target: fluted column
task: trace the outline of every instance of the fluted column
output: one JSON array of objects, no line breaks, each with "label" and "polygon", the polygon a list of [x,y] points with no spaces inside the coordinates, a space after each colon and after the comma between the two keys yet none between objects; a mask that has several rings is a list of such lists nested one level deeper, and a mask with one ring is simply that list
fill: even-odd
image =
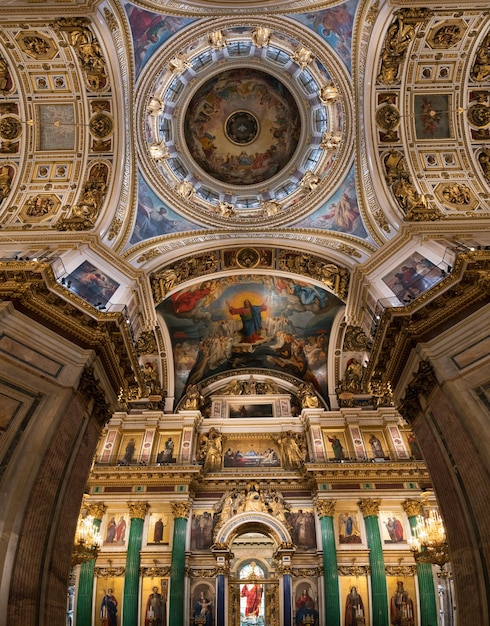
[{"label": "fluted column", "polygon": [[359,505],[365,521],[371,573],[371,585],[373,616],[373,624],[376,626],[389,626],[388,603],[387,586],[386,581],[384,560],[378,518],[380,500],[368,499],[359,501]]},{"label": "fluted column", "polygon": [[139,502],[141,503],[128,503],[130,514],[130,528],[128,542],[124,588],[122,626],[133,626],[139,623],[139,584],[140,552],[142,544],[142,540],[144,520],[149,507],[148,503]]},{"label": "fluted column", "polygon": [[[81,564],[78,585],[77,605],[76,616],[76,626],[85,626],[91,623],[92,615],[93,594],[94,576],[96,559],[93,559],[89,561]],[[103,504],[93,504],[88,506],[88,514],[94,517],[93,525],[100,531],[101,521],[105,512],[107,507]]]},{"label": "fluted column", "polygon": [[[438,615],[432,567],[430,563],[417,563],[417,573],[419,590],[420,608],[420,620],[421,626],[432,626],[438,623]],[[422,501],[410,499],[403,502],[402,505],[408,517],[412,533],[415,537],[415,529],[417,525],[417,516],[421,514],[422,510]]]},{"label": "fluted column", "polygon": [[189,502],[172,503],[172,511],[174,518],[174,526],[172,548],[172,559],[170,577],[169,614],[172,622],[176,625],[180,625],[184,624],[185,576],[185,551],[187,523],[190,507]]},{"label": "fluted column", "polygon": [[316,508],[320,519],[320,523],[322,543],[324,575],[324,593],[325,601],[324,605],[325,621],[325,626],[339,626],[340,622],[340,604],[338,574],[338,568],[333,519],[336,501],[334,500],[318,500],[316,503]]}]

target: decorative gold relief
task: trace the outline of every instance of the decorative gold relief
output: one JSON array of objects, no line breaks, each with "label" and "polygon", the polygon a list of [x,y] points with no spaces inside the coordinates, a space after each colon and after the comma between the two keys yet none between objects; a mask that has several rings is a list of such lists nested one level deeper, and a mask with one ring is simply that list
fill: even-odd
[{"label": "decorative gold relief", "polygon": [[105,513],[107,509],[106,505],[102,503],[93,503],[88,505],[87,506],[87,510],[89,514],[93,516],[96,520],[102,520]]},{"label": "decorative gold relief", "polygon": [[96,163],[90,168],[89,177],[85,185],[78,204],[73,207],[70,216],[61,220],[57,224],[58,230],[84,230],[92,228],[98,216],[107,191],[108,167],[105,163]]},{"label": "decorative gold relief", "polygon": [[401,414],[409,423],[413,422],[418,415],[423,411],[420,401],[420,395],[428,397],[437,384],[437,380],[431,364],[428,360],[420,361],[418,371],[413,376],[409,385],[407,386],[404,397],[397,408]]},{"label": "decorative gold relief", "polygon": [[476,209],[478,206],[478,200],[472,192],[469,187],[461,183],[452,182],[454,183],[440,184],[434,190],[438,199],[451,209],[461,211],[470,211]]},{"label": "decorative gold relief", "polygon": [[372,345],[372,341],[361,327],[355,326],[348,326],[346,329],[343,344],[344,351],[351,352],[369,351]]},{"label": "decorative gold relief", "polygon": [[7,60],[0,54],[0,93],[4,94],[9,92],[13,89],[14,85],[12,79]]},{"label": "decorative gold relief", "polygon": [[13,166],[9,165],[0,165],[0,204],[10,194],[12,181],[15,171]]},{"label": "decorative gold relief", "polygon": [[490,74],[490,64],[488,56],[488,51],[490,47],[490,31],[482,42],[476,53],[474,62],[471,71],[471,76],[475,81],[480,82],[484,81]]},{"label": "decorative gold relief", "polygon": [[481,152],[478,155],[478,159],[484,176],[487,181],[490,182],[490,149],[486,148],[482,148]]},{"label": "decorative gold relief", "polygon": [[87,87],[92,91],[98,91],[104,88],[108,85],[108,78],[105,59],[102,54],[102,50],[98,41],[90,28],[90,19],[81,17],[76,17],[72,18],[58,18],[55,22],[56,27],[61,31],[67,33],[69,43],[74,49],[77,54],[80,65],[85,76]]},{"label": "decorative gold relief", "polygon": [[429,46],[435,49],[448,49],[460,42],[467,28],[466,23],[462,20],[445,20],[431,29],[426,40]]},{"label": "decorative gold relief", "polygon": [[26,202],[21,212],[20,217],[27,221],[40,221],[54,215],[61,205],[60,199],[54,194],[39,194],[29,198]]},{"label": "decorative gold relief", "polygon": [[260,26],[254,29],[252,33],[252,40],[255,46],[260,48],[268,46],[271,38],[272,32],[269,28]]},{"label": "decorative gold relief", "polygon": [[21,134],[22,130],[22,126],[20,120],[13,116],[8,115],[0,118],[0,138],[10,141],[14,140]]},{"label": "decorative gold relief", "polygon": [[292,59],[304,70],[309,63],[313,60],[314,56],[312,52],[306,48],[301,45],[297,47],[292,56]]},{"label": "decorative gold relief", "polygon": [[22,49],[27,56],[39,60],[49,60],[55,57],[58,50],[53,40],[43,33],[36,31],[21,31],[17,36],[17,40],[21,49]]},{"label": "decorative gold relief", "polygon": [[91,134],[100,139],[108,136],[113,133],[114,127],[114,123],[112,117],[102,112],[98,112],[90,119],[89,123],[89,127]]}]

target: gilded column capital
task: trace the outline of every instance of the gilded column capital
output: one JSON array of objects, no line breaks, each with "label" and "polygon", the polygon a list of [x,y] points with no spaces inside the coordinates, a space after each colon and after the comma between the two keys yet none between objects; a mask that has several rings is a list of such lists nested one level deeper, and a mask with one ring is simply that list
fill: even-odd
[{"label": "gilded column capital", "polygon": [[149,508],[149,504],[146,502],[139,502],[133,503],[129,502],[127,503],[130,513],[130,518],[133,519],[135,518],[140,519],[145,519],[147,512]]},{"label": "gilded column capital", "polygon": [[333,517],[335,510],[336,500],[317,500],[315,504],[319,517],[327,517],[325,516]]},{"label": "gilded column capital", "polygon": [[420,515],[422,511],[423,504],[420,500],[414,499],[408,499],[404,501],[403,500],[402,505],[403,509],[409,518],[410,517]]},{"label": "gilded column capital", "polygon": [[172,503],[171,508],[174,518],[188,518],[190,510],[190,504],[187,502],[180,502],[176,503]]},{"label": "gilded column capital", "polygon": [[97,520],[102,520],[103,517],[107,509],[106,505],[102,503],[95,503],[87,505],[87,510],[89,515],[91,515]]},{"label": "gilded column capital", "polygon": [[374,516],[378,516],[380,503],[381,503],[381,499],[364,499],[359,502],[359,506],[364,517]]}]

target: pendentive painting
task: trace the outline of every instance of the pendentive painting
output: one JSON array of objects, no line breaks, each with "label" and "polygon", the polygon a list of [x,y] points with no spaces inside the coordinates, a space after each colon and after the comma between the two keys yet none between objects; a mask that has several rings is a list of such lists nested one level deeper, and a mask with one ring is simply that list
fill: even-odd
[{"label": "pendentive painting", "polygon": [[265,368],[287,373],[311,384],[327,404],[328,393],[326,371],[326,360],[332,324],[343,303],[337,297],[321,288],[302,281],[272,276],[254,276],[247,280],[234,275],[220,279],[210,279],[174,293],[159,306],[158,310],[167,325],[173,345],[175,374],[176,396],[180,397],[187,386],[222,372],[247,368]]}]

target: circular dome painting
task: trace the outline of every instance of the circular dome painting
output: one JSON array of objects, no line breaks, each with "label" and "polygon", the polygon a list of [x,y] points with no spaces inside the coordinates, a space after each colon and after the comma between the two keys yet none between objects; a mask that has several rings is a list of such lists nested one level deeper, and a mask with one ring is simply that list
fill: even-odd
[{"label": "circular dome painting", "polygon": [[252,185],[266,181],[277,174],[291,159],[297,146],[301,127],[300,114],[294,98],[286,87],[275,77],[259,70],[247,68],[234,68],[214,76],[201,85],[190,101],[185,117],[185,137],[188,149],[196,163],[208,174],[216,180],[233,185]]}]

